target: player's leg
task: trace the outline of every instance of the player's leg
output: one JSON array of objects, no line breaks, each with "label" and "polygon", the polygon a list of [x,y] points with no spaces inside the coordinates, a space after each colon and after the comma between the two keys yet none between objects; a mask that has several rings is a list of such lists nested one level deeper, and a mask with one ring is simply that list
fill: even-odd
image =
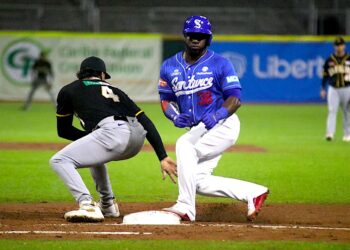
[{"label": "player's leg", "polygon": [[102,212],[105,217],[117,217],[120,215],[118,206],[114,199],[115,197],[113,193],[111,184],[108,173],[107,168],[105,164],[101,164],[99,165],[90,167],[90,171],[93,178],[95,184],[96,190],[100,195],[100,199],[99,203],[98,203],[102,211]]},{"label": "player's leg", "polygon": [[[176,205],[172,207],[174,210],[187,215],[191,220],[195,220],[196,211],[195,210],[195,198],[197,187],[197,176],[201,162],[213,159],[221,155],[223,151],[232,145],[238,137],[239,131],[239,121],[236,115],[234,115],[222,122],[209,131],[205,129],[205,125],[202,123],[193,128],[187,133],[179,138],[176,144],[176,150],[178,174],[179,196]],[[234,123],[235,131],[230,128],[227,134],[226,129],[231,126],[230,123]],[[213,134],[214,136],[209,138],[208,138],[208,134]],[[219,127],[223,127],[223,130],[218,130]],[[206,141],[202,138],[207,138]]]},{"label": "player's leg", "polygon": [[[51,165],[64,182],[78,203],[80,203],[85,200],[92,200],[90,193],[87,189],[76,168],[99,165],[100,167],[103,164],[112,160],[118,160],[131,157],[126,146],[131,145],[136,148],[135,152],[141,148],[143,144],[144,138],[142,134],[143,128],[138,128],[138,130],[132,129],[126,122],[120,121],[117,122],[109,123],[99,129],[80,139],[71,143],[53,156],[50,161]],[[117,124],[123,124],[120,126]]]},{"label": "player's leg", "polygon": [[215,158],[201,163],[199,166],[200,171],[198,173],[196,177],[197,187],[197,193],[203,195],[207,196],[222,197],[226,197],[246,202],[268,191],[266,187],[253,183],[232,178],[221,177],[219,176],[214,176],[209,173],[208,172],[217,166],[217,163],[221,156]]},{"label": "player's leg", "polygon": [[95,166],[90,167],[90,172],[95,184],[96,190],[100,195],[101,202],[102,201],[107,201],[113,199],[114,199],[114,195],[112,189],[106,165],[104,164],[100,164]]},{"label": "player's leg", "polygon": [[334,136],[336,125],[337,113],[339,105],[339,101],[340,102],[338,93],[336,89],[330,86],[328,90],[327,100],[328,106],[327,128],[326,137],[327,140],[332,140]]},{"label": "player's leg", "polygon": [[50,99],[54,106],[56,106],[56,99],[54,94],[52,90],[52,86],[49,82],[45,81],[45,88],[47,92],[49,95]]},{"label": "player's leg", "polygon": [[207,132],[204,126],[200,125],[194,127],[188,132],[179,138],[176,143],[176,153],[177,163],[178,183],[179,193],[177,203],[172,207],[169,210],[178,212],[180,214],[187,214],[190,220],[195,220],[195,207],[196,185],[196,176],[198,164],[198,158],[197,153],[194,147],[195,143],[199,140],[201,136]]},{"label": "player's leg", "polygon": [[231,178],[220,177],[211,175],[219,160],[223,152],[237,141],[240,127],[238,117],[233,115],[222,124],[215,127],[208,133],[201,138],[196,144],[196,148],[200,156],[200,163],[198,164],[197,181],[197,192],[203,194],[211,196],[228,197],[244,201],[248,201],[250,198],[258,196],[266,192],[267,188],[263,186],[252,183]]},{"label": "player's leg", "polygon": [[38,81],[34,81],[31,86],[31,88],[26,100],[22,108],[23,110],[27,110],[30,106],[32,102],[34,95],[39,86],[40,85],[36,82]]},{"label": "player's leg", "polygon": [[343,140],[347,142],[349,142],[350,140],[350,87],[347,87],[342,90],[341,104],[343,113]]},{"label": "player's leg", "polygon": [[200,156],[196,181],[197,185],[197,193],[208,196],[227,197],[243,201],[248,203],[248,215],[255,212],[254,199],[268,192],[268,188],[257,184],[236,179],[216,176],[211,175],[219,160],[223,151],[234,144],[238,139],[240,124],[237,116],[234,115],[229,118],[222,124],[220,124],[215,127],[198,141],[195,146]]},{"label": "player's leg", "polygon": [[[71,193],[75,199],[79,204],[85,201],[91,202],[93,199],[82,178],[77,170],[78,167],[83,167],[79,159],[85,156],[87,157],[91,164],[85,166],[97,165],[97,162],[91,163],[101,158],[93,153],[96,152],[103,153],[103,151],[98,144],[97,146],[92,135],[91,134],[73,142],[54,155],[50,160],[50,164],[54,170],[62,180],[68,188]],[[95,155],[97,159],[92,159]]]}]

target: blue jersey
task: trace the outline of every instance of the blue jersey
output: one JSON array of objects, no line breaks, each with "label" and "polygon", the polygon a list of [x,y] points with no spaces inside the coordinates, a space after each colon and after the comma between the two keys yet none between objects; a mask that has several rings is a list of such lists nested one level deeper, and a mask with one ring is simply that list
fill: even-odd
[{"label": "blue jersey", "polygon": [[214,112],[222,107],[225,99],[233,93],[240,93],[241,85],[231,62],[225,58],[211,51],[207,51],[205,55],[192,65],[187,64],[183,57],[183,52],[178,53],[172,57],[164,61],[161,67],[160,74],[160,79],[158,89],[162,100],[175,101],[178,105],[181,113],[189,114],[192,125],[196,125],[201,121],[204,114],[208,112]]}]

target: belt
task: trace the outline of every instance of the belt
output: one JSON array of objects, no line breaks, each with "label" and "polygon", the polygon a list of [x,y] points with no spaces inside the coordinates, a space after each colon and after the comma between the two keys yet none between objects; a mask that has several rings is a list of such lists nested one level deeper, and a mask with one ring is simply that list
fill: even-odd
[{"label": "belt", "polygon": [[[116,120],[120,120],[123,121],[128,122],[128,120],[125,116],[121,116],[115,115],[113,116],[113,120],[118,121]],[[93,129],[91,130],[93,131],[98,129],[101,127],[98,125]],[[103,121],[105,119],[109,119],[112,117],[107,117],[102,120]]]},{"label": "belt", "polygon": [[124,116],[119,116],[115,115],[113,116],[114,120],[120,120],[128,122],[127,118]]}]

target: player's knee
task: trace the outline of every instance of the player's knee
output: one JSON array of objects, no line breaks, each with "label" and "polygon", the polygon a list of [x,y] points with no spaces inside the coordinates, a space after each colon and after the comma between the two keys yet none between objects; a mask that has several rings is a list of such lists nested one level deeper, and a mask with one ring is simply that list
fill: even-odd
[{"label": "player's knee", "polygon": [[63,160],[62,157],[61,158],[59,154],[56,154],[50,158],[49,163],[52,168],[56,171],[57,171],[57,169],[61,168]]},{"label": "player's knee", "polygon": [[207,177],[209,175],[203,174],[199,174],[201,175],[197,175],[196,182],[196,192],[199,194],[205,194],[207,189],[208,184]]},{"label": "player's knee", "polygon": [[336,114],[337,113],[337,109],[335,108],[330,108],[329,107],[328,112],[332,114]]},{"label": "player's knee", "polygon": [[205,149],[200,149],[197,147],[195,148],[199,159],[205,160],[211,158],[212,158],[213,154],[212,150],[207,149],[203,150]]}]

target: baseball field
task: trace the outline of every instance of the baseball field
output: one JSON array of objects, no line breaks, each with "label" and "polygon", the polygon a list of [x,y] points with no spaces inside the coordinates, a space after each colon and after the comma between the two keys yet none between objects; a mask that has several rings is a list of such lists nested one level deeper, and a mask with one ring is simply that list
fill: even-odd
[{"label": "baseball field", "polygon": [[[256,182],[269,187],[271,192],[257,220],[253,223],[245,222],[246,205],[229,199],[198,197],[198,221],[177,226],[132,226],[120,225],[122,218],[108,220],[99,224],[70,224],[63,219],[63,213],[76,208],[76,204],[61,181],[49,166],[48,161],[53,154],[69,142],[57,137],[55,111],[51,104],[35,103],[27,113],[20,110],[21,103],[0,103],[0,249],[202,249],[343,249],[350,249],[350,143],[342,142],[341,116],[338,117],[338,128],[335,140],[329,143],[324,140],[326,109],[325,104],[295,105],[274,104],[268,105],[243,105],[238,113],[241,121],[241,132],[237,145],[224,154],[214,174]],[[123,216],[132,212],[167,207],[177,199],[177,186],[168,179],[163,182],[156,156],[147,146],[135,158],[126,161],[112,162],[108,166],[113,188]],[[176,139],[186,131],[178,129],[165,119],[158,104],[139,104],[154,122],[159,130],[171,156],[175,158],[173,150]],[[88,169],[81,169],[80,172],[94,196],[98,198]]]}]

